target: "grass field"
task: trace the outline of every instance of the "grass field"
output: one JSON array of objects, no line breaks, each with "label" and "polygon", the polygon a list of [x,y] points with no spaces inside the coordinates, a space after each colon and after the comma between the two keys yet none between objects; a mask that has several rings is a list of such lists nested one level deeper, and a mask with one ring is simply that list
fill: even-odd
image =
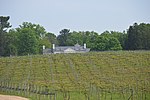
[{"label": "grass field", "polygon": [[[119,51],[115,52],[111,51],[112,52],[93,52],[81,54],[63,54],[41,55],[37,55],[17,57],[12,57],[0,58],[0,82],[1,86],[6,85],[9,87],[13,86],[18,87],[24,87],[28,89],[29,98],[37,100],[37,96],[29,92],[33,90],[42,91],[53,92],[57,94],[55,98],[57,100],[150,100],[150,51]],[[0,92],[4,94],[14,94],[24,96],[23,94],[19,94],[19,92],[15,91],[11,92],[9,91],[5,91],[3,87]],[[49,100],[53,100],[55,97],[42,97]],[[43,100],[45,99],[40,99]]]}]

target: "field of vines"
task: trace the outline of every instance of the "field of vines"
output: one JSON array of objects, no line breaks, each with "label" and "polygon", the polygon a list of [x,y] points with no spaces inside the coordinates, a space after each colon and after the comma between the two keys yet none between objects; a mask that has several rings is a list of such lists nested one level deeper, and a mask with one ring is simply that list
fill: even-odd
[{"label": "field of vines", "polygon": [[120,51],[114,52],[113,50],[109,52],[94,52],[78,54],[61,54],[39,55],[34,55],[14,57],[0,57],[0,94],[17,95],[29,98],[32,100],[150,100],[150,51]]}]

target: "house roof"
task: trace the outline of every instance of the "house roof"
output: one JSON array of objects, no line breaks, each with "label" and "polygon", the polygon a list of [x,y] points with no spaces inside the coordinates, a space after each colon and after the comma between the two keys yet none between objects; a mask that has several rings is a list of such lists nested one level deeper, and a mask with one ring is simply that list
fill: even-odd
[{"label": "house roof", "polygon": [[61,52],[62,51],[68,50],[66,49],[71,49],[77,51],[86,51],[84,52],[91,50],[88,48],[84,48],[84,46],[79,46],[81,45],[77,44],[74,46],[61,46],[55,47],[54,51],[60,52],[59,51]]},{"label": "house roof", "polygon": [[55,49],[51,50],[53,49],[46,49],[42,52],[44,53],[48,52],[46,53],[53,52],[63,52],[61,53],[69,51],[76,52],[89,52],[90,50],[90,48],[84,48],[84,46],[79,46],[81,45],[77,44],[74,46],[56,46]]}]

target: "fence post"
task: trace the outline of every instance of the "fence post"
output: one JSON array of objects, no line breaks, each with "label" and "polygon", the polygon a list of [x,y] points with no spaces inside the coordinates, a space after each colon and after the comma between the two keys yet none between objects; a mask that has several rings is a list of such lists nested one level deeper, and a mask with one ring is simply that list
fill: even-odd
[{"label": "fence post", "polygon": [[54,100],[56,100],[56,95],[57,97],[56,91],[54,95]]},{"label": "fence post", "polygon": [[38,89],[39,96],[39,100],[40,100],[41,92],[40,93],[41,87],[39,85],[39,91]]}]

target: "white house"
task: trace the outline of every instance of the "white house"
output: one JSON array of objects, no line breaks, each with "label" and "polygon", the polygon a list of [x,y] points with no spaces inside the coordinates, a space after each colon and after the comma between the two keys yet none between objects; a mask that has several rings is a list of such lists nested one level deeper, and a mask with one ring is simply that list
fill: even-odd
[{"label": "white house", "polygon": [[49,54],[54,53],[52,54],[63,53],[85,53],[90,51],[90,48],[86,48],[86,44],[85,44],[82,46],[78,44],[77,44],[73,46],[55,46],[55,45],[54,43],[52,49],[45,49],[44,45],[43,48],[43,54]]}]

